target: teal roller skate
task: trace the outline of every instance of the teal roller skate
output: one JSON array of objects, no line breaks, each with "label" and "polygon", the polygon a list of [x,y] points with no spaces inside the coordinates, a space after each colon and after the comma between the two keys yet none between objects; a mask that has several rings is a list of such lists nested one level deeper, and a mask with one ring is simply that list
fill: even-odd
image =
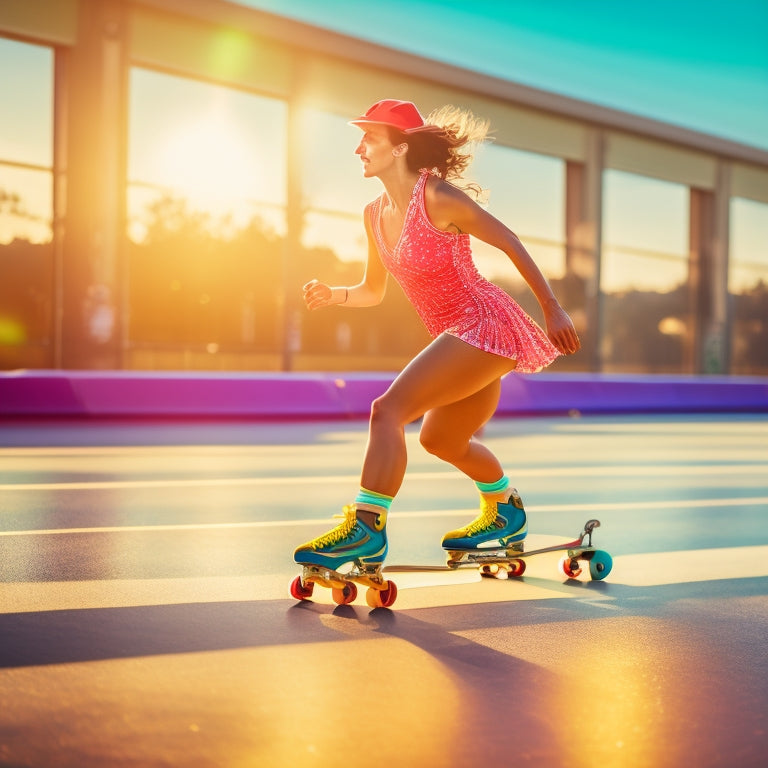
[{"label": "teal roller skate", "polygon": [[507,501],[493,501],[481,496],[481,508],[479,516],[465,527],[447,533],[443,538],[442,547],[449,552],[449,564],[458,564],[465,559],[465,553],[480,550],[511,554],[523,551],[523,543],[528,531],[527,518],[522,500],[516,489],[510,489]]},{"label": "teal roller skate", "polygon": [[397,589],[394,583],[383,579],[382,565],[388,549],[386,533],[386,510],[372,505],[359,506],[349,505],[344,507],[344,519],[340,524],[327,533],[297,548],[294,554],[295,561],[302,566],[302,574],[294,579],[290,587],[291,596],[299,600],[311,599],[315,584],[330,588],[334,602],[340,605],[351,603],[357,596],[357,583],[368,587],[366,598],[368,605],[375,608],[392,606],[396,598]]}]

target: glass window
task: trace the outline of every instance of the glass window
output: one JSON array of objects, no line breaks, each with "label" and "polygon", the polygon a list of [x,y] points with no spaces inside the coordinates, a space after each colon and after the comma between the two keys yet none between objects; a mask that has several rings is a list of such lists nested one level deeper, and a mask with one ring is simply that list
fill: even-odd
[{"label": "glass window", "polygon": [[733,198],[730,207],[730,252],[728,281],[731,306],[731,373],[768,375],[768,205],[747,199]]},{"label": "glass window", "polygon": [[0,368],[43,367],[52,365],[53,270],[53,51],[49,48],[0,38],[0,113],[0,249]]},{"label": "glass window", "polygon": [[0,162],[1,177],[0,186],[0,243],[8,243],[14,240],[21,240],[34,244],[50,243],[52,236],[53,196],[52,171],[21,168]]},{"label": "glass window", "polygon": [[688,297],[689,245],[689,191],[685,186],[610,170],[604,173],[603,208],[603,248],[601,270],[602,328],[600,351],[604,370],[624,372],[682,372],[691,322]]},{"label": "glass window", "polygon": [[[565,276],[565,164],[561,159],[544,156],[490,143],[479,147],[467,176],[484,188],[487,199],[487,209],[518,235],[548,280],[556,280]],[[492,280],[519,284],[522,280],[504,255],[483,243],[473,242],[473,251],[479,269]]]},{"label": "glass window", "polygon": [[53,51],[49,48],[0,38],[0,69],[3,73],[0,83],[0,102],[4,105],[0,127],[0,159],[50,168],[53,162]]},{"label": "glass window", "polygon": [[379,181],[363,178],[361,161],[355,152],[362,134],[359,128],[348,124],[349,117],[308,109],[303,113],[302,128],[302,181],[306,203],[309,209],[338,211],[358,215],[362,222],[362,211],[365,204],[380,194],[381,186]]},{"label": "glass window", "polygon": [[303,244],[308,248],[328,248],[342,261],[364,263],[367,256],[367,241],[363,221],[363,211],[366,204],[380,193],[382,188],[378,181],[363,178],[360,160],[354,153],[361,134],[358,128],[348,125],[347,118],[316,110],[306,110],[303,116],[302,143],[302,186],[305,208],[303,227]]},{"label": "glass window", "polygon": [[136,68],[131,70],[130,93],[128,178],[129,304],[129,367],[167,368],[273,367],[269,360],[280,352],[283,242],[286,224],[286,102],[210,84]]}]

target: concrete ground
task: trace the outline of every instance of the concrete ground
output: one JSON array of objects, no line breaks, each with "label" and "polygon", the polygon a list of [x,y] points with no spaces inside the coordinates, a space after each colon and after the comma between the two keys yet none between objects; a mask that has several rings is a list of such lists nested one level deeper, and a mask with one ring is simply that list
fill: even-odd
[{"label": "concrete ground", "polygon": [[[476,572],[398,574],[399,597],[392,609],[369,609],[362,591],[353,605],[335,606],[328,590],[316,588],[312,602],[298,603],[288,596],[294,546],[324,531],[356,490],[367,425],[361,422],[241,423],[61,421],[0,423],[0,766],[367,766],[655,766],[768,766],[768,416],[713,416],[521,419],[493,421],[483,438],[501,456],[528,509],[532,537],[547,542],[574,538],[589,517],[602,520],[594,542],[614,555],[614,568],[606,581],[568,580],[557,574],[557,555],[533,558],[521,579],[481,580]],[[415,430],[409,430],[410,470],[390,518],[390,563],[441,563],[440,536],[474,517],[475,491],[468,481],[421,450]]]}]

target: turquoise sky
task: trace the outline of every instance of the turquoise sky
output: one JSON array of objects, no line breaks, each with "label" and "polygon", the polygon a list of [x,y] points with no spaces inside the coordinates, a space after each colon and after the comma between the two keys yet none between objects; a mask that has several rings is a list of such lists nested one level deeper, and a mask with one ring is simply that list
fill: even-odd
[{"label": "turquoise sky", "polygon": [[242,4],[269,11],[455,65],[759,147],[768,150],[768,0],[646,0],[642,3],[614,0],[386,0],[239,0]]}]

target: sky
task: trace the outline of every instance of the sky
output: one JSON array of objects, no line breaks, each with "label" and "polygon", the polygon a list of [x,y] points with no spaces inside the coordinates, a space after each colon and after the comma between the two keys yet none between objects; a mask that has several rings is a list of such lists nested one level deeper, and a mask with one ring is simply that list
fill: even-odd
[{"label": "sky", "polygon": [[646,0],[642,3],[608,0],[354,0],[238,0],[243,4],[486,74],[710,134],[768,150],[768,0]]}]

